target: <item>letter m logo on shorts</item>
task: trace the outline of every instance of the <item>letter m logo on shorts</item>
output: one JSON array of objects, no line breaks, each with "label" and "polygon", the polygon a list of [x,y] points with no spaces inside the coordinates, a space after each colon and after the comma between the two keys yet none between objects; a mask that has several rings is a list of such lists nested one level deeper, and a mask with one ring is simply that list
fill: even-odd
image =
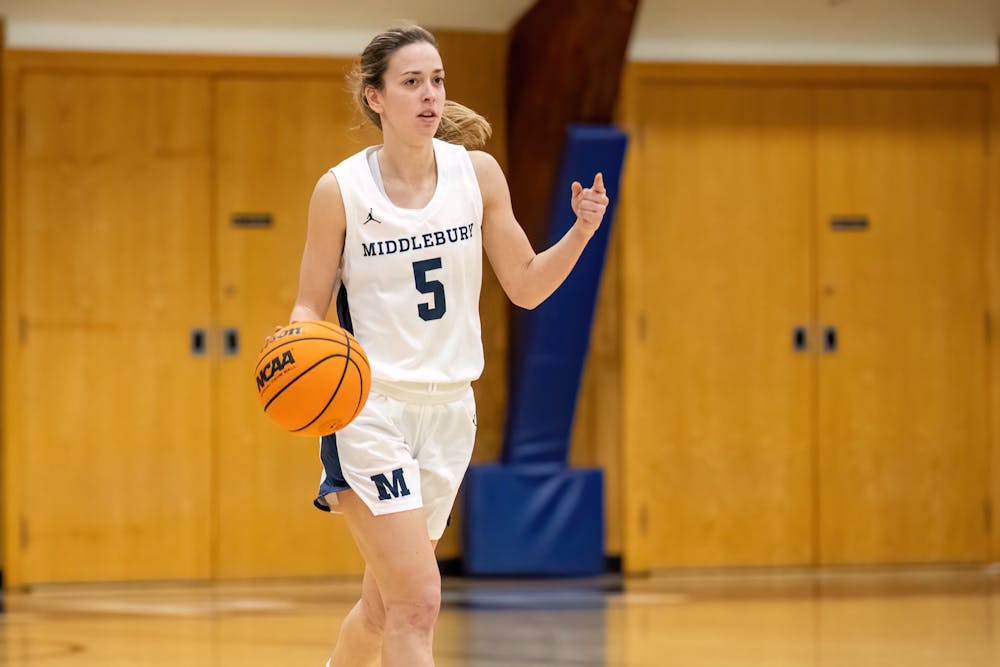
[{"label": "letter m logo on shorts", "polygon": [[402,467],[392,471],[392,482],[390,483],[385,474],[380,474],[371,476],[371,480],[375,483],[379,494],[379,500],[388,500],[393,497],[397,498],[410,495],[410,491],[406,485]]}]

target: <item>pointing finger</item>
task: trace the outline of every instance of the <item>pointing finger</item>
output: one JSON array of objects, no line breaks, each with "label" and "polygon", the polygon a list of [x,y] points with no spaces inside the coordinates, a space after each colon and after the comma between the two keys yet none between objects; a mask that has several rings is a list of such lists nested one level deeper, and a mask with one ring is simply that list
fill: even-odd
[{"label": "pointing finger", "polygon": [[593,187],[592,189],[596,192],[602,194],[605,192],[605,188],[603,180],[603,174],[600,172],[598,172],[595,177]]}]

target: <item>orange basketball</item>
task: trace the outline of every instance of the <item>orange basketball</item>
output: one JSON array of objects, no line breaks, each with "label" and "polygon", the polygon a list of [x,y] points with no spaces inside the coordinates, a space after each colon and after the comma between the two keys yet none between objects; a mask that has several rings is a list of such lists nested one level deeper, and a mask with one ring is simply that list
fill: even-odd
[{"label": "orange basketball", "polygon": [[260,353],[254,373],[260,402],[266,415],[281,427],[296,434],[314,436],[328,435],[344,427],[358,415],[367,400],[371,382],[370,364],[365,353],[352,334],[337,325],[321,321],[308,321],[291,324],[269,337]]}]

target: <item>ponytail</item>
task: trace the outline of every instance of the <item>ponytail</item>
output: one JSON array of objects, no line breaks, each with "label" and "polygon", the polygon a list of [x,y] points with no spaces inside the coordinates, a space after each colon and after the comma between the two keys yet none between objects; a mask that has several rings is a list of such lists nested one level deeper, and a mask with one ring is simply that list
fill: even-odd
[{"label": "ponytail", "polygon": [[482,148],[492,135],[492,128],[489,122],[482,116],[473,110],[454,101],[446,100],[436,137],[446,142],[461,145],[470,150]]}]

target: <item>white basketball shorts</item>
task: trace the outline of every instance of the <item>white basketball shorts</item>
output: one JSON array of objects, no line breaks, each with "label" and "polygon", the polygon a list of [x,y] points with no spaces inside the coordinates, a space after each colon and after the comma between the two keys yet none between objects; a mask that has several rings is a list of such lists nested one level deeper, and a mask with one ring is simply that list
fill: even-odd
[{"label": "white basketball shorts", "polygon": [[327,495],[352,489],[371,510],[374,516],[420,508],[425,509],[429,538],[437,540],[442,536],[460,485],[471,459],[476,429],[475,399],[469,383],[438,385],[373,381],[371,392],[362,411],[354,421],[336,433],[322,438],[320,448],[323,473],[315,506],[324,511],[336,511],[336,502],[328,503]]}]

